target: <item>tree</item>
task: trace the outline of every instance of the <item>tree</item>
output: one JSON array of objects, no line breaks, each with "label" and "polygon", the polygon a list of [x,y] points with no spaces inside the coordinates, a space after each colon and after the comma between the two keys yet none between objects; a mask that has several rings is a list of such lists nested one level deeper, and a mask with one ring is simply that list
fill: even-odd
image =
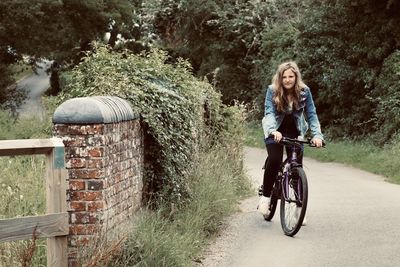
[{"label": "tree", "polygon": [[271,7],[270,3],[250,1],[227,1],[215,0],[202,2],[191,0],[172,1],[164,0],[155,16],[154,25],[164,47],[168,50],[173,57],[183,57],[189,59],[197,76],[206,77],[222,92],[224,103],[231,103],[235,100],[250,102],[253,98],[254,92],[259,90],[259,80],[253,76],[253,61],[259,51],[260,41],[260,33],[270,17]]},{"label": "tree", "polygon": [[399,1],[386,1],[378,2],[370,0],[348,1],[343,0],[333,1],[325,1],[313,0],[298,27],[299,31],[298,46],[300,62],[303,68],[305,79],[314,91],[321,116],[322,124],[330,125],[333,133],[340,136],[346,135],[353,136],[368,134],[373,131],[373,120],[375,108],[375,103],[370,101],[368,97],[375,89],[376,80],[381,70],[384,60],[398,47],[399,39]]},{"label": "tree", "polygon": [[[126,28],[130,28],[133,23],[134,11],[139,2],[127,0],[88,0],[84,1],[76,0],[2,0],[0,4],[0,60],[1,68],[5,69],[7,65],[21,59],[22,55],[27,55],[35,59],[46,57],[60,62],[74,59],[76,64],[80,59],[83,51],[90,49],[90,41],[102,39],[106,31],[111,31],[114,37],[109,39],[115,41],[114,35],[118,34],[118,30],[124,33]],[[0,87],[3,91],[13,81],[5,72],[0,79]],[[8,93],[4,95],[0,94],[0,103],[4,103],[9,97]]]}]

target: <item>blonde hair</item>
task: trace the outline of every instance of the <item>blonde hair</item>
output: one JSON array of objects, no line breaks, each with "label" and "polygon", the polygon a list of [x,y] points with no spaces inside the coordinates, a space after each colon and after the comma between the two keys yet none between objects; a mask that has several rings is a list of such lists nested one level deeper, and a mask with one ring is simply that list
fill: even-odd
[{"label": "blonde hair", "polygon": [[298,105],[300,97],[300,93],[302,89],[306,87],[305,83],[302,80],[300,71],[297,65],[294,61],[290,61],[280,64],[272,80],[272,86],[274,90],[274,95],[273,99],[276,105],[279,112],[283,112],[288,105],[289,101],[286,92],[283,87],[282,82],[282,77],[284,72],[289,69],[293,71],[296,77],[294,94],[295,98],[293,103],[294,107],[298,108]]}]

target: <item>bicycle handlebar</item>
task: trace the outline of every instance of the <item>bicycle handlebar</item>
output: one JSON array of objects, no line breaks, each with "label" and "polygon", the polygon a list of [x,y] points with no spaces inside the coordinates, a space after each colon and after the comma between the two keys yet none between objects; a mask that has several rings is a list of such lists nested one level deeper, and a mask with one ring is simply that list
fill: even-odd
[{"label": "bicycle handlebar", "polygon": [[[283,145],[287,144],[288,145],[294,145],[307,144],[311,147],[317,147],[310,141],[312,140],[311,138],[307,138],[307,140],[302,140],[286,137],[282,137],[281,141],[279,143],[283,144]],[[323,144],[322,147],[325,147],[325,143],[323,140]],[[274,135],[270,134],[269,137],[274,137]]]}]

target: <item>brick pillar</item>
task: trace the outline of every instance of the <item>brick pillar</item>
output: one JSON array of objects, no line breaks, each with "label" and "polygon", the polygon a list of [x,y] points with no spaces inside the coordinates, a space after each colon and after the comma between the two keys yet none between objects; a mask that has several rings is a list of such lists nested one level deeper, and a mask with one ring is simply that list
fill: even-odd
[{"label": "brick pillar", "polygon": [[69,187],[67,195],[70,229],[68,241],[69,266],[77,266],[76,258],[79,247],[86,245],[93,236],[100,230],[105,228],[110,229],[127,221],[140,206],[142,194],[143,160],[143,135],[138,116],[135,115],[127,102],[119,98],[113,97],[92,97],[90,98],[77,98],[66,101],[58,107],[53,116],[54,130],[54,135],[63,139],[65,147],[66,167],[68,171],[68,181]]}]

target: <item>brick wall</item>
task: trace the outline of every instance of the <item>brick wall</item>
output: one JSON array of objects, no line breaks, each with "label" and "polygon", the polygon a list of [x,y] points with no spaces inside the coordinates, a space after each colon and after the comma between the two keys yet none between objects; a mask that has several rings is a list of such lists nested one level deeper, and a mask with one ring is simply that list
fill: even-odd
[{"label": "brick wall", "polygon": [[[93,98],[71,99],[61,105],[56,111],[53,117],[54,128],[54,135],[63,139],[65,147],[65,159],[68,172],[68,181],[69,187],[67,195],[70,229],[68,241],[69,266],[77,266],[76,256],[80,247],[85,245],[104,228],[111,229],[127,221],[140,206],[142,194],[143,160],[143,133],[138,116],[135,116],[126,102],[120,108],[118,100],[113,108],[103,105],[104,98],[98,98],[93,102]],[[77,105],[83,101],[85,105],[78,113],[85,113],[77,117]],[[117,116],[106,116],[107,112],[115,113],[117,108]],[[126,110],[128,106],[132,115],[126,116]],[[95,113],[95,115],[87,118],[87,112]],[[97,108],[91,109],[86,105],[93,105]],[[99,115],[98,105],[102,114]],[[107,101],[114,99],[107,97]]]}]

